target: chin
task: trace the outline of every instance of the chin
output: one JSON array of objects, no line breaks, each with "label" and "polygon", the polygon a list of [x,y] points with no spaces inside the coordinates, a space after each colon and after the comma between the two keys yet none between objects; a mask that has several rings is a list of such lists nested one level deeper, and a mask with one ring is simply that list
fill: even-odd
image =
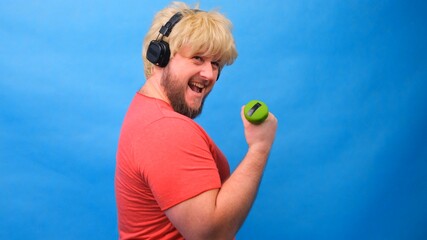
[{"label": "chin", "polygon": [[203,101],[201,100],[187,100],[186,103],[188,107],[194,110],[198,110],[203,104]]}]

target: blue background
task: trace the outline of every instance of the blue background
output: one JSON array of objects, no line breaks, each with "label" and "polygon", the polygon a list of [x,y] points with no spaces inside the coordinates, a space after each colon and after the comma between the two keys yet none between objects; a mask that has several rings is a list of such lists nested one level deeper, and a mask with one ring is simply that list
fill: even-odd
[{"label": "blue background", "polygon": [[[255,0],[235,1],[212,1],[202,0],[201,9],[219,8],[234,24],[234,31],[239,57],[235,64],[224,69],[220,79],[205,105],[204,113],[196,120],[204,127],[225,153],[233,170],[245,154],[246,146],[240,118],[240,107],[254,97],[265,101],[279,120],[278,134],[255,204],[237,239],[427,239],[427,58],[427,9],[425,1],[340,1],[336,0],[266,1]],[[0,239],[117,239],[117,221],[113,184],[116,145],[123,117],[132,98],[144,81],[141,53],[142,40],[156,12],[166,6],[170,1],[49,1],[2,0],[0,7]]]}]

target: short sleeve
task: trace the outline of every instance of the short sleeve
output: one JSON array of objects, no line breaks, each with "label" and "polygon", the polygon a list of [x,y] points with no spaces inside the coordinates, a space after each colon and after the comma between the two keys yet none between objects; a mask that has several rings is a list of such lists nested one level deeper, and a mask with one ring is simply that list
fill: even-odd
[{"label": "short sleeve", "polygon": [[151,189],[153,195],[160,206],[161,210],[165,210],[179,203],[212,189],[216,189],[221,187],[221,182],[218,169],[209,146],[208,138],[196,123],[178,118],[162,118],[146,128],[134,147],[135,156],[142,176]]}]

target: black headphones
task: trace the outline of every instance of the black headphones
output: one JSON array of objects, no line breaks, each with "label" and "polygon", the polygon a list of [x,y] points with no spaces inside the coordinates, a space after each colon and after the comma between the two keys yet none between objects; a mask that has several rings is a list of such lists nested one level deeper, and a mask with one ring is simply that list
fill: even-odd
[{"label": "black headphones", "polygon": [[160,67],[164,67],[168,64],[170,57],[170,50],[168,42],[163,41],[163,37],[168,37],[172,29],[183,17],[181,13],[178,12],[172,16],[166,24],[162,26],[156,39],[151,41],[148,47],[147,52],[146,58],[152,63]]}]

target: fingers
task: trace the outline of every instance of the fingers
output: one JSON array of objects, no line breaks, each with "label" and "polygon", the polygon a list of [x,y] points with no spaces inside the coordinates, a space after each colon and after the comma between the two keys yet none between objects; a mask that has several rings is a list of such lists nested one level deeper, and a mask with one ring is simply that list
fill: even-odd
[{"label": "fingers", "polygon": [[247,127],[250,123],[246,118],[244,114],[244,110],[245,106],[242,106],[241,109],[241,115],[242,121],[244,125],[244,127]]}]

